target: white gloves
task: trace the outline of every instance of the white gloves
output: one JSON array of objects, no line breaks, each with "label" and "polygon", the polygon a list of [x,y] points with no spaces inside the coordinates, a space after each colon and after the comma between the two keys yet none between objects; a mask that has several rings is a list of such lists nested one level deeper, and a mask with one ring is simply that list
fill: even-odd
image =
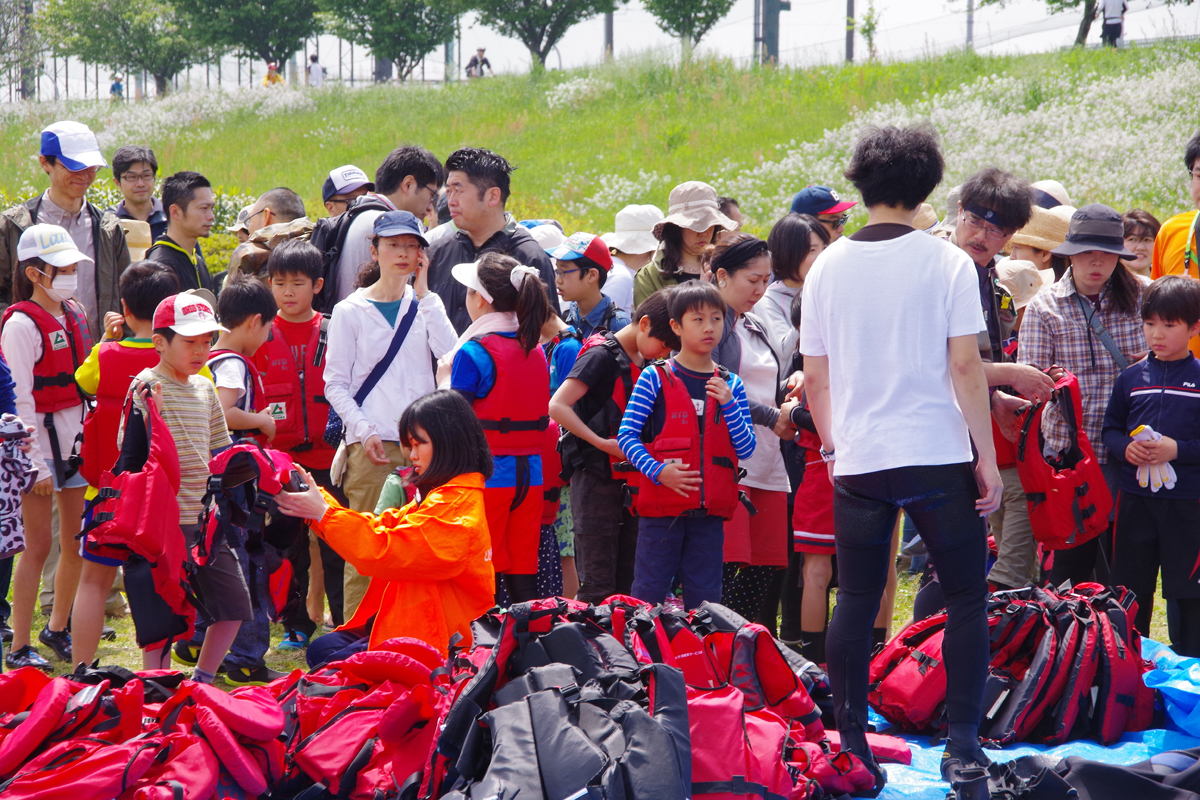
[{"label": "white gloves", "polygon": [[[1166,462],[1138,466],[1136,475],[1139,485],[1144,488],[1149,485],[1153,493],[1165,486],[1169,490],[1174,488],[1176,483],[1176,474],[1170,463]],[[1164,436],[1146,425],[1142,425],[1132,431],[1130,437],[1136,441],[1160,441]]]}]

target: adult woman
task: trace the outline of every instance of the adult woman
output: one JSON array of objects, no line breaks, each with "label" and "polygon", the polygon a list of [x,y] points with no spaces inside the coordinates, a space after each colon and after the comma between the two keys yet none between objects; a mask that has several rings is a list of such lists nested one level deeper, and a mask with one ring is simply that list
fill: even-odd
[{"label": "adult woman", "polygon": [[[1147,351],[1140,313],[1142,290],[1149,283],[1120,264],[1120,259],[1133,260],[1134,254],[1123,246],[1124,225],[1118,212],[1102,204],[1090,204],[1073,213],[1065,243],[1051,252],[1068,258],[1070,266],[1063,279],[1037,295],[1025,309],[1017,360],[1047,371],[1056,366],[1075,374],[1079,382],[1083,408],[1082,428],[1101,463],[1110,489],[1114,492],[1119,473],[1119,461],[1112,460],[1100,441],[1103,418],[1116,376],[1128,364],[1139,360]],[[1089,580],[1095,563],[1099,537],[1074,548],[1056,551],[1050,579],[1054,586],[1069,578],[1074,583]],[[1053,404],[1043,413],[1043,428],[1048,448],[1060,450],[1067,446],[1066,427]],[[1114,353],[1099,332],[1102,328],[1111,339]]]},{"label": "adult woman", "polygon": [[1124,243],[1126,248],[1137,257],[1127,263],[1126,267],[1136,274],[1150,278],[1155,240],[1162,224],[1150,213],[1139,209],[1127,211],[1122,217],[1124,228]]},{"label": "adult woman", "polygon": [[654,226],[653,234],[660,244],[650,262],[638,271],[634,279],[634,303],[635,307],[657,290],[701,277],[702,268],[700,258],[706,247],[713,243],[718,230],[733,231],[738,224],[720,212],[715,189],[706,183],[691,181],[676,186],[670,194],[668,216]]},{"label": "adult woman", "polygon": [[[767,243],[744,232],[725,236],[721,243],[706,249],[703,259],[727,307],[720,343],[713,352],[714,361],[740,376],[745,386],[757,440],[754,455],[739,465],[747,471],[740,485],[758,512],[751,518],[747,509],[739,506],[734,517],[725,524],[723,602],[749,619],[763,618],[760,609],[767,588],[777,570],[788,564],[788,531],[787,496],[790,485],[778,439],[792,437],[794,430],[787,415],[780,413],[781,388],[781,361],[763,322],[750,311],[763,295],[771,274],[771,257]],[[773,624],[774,610],[768,616]]]},{"label": "adult woman", "polygon": [[783,361],[789,361],[799,338],[798,329],[791,324],[790,310],[794,297],[801,291],[804,280],[817,257],[831,241],[829,232],[816,217],[806,214],[788,213],[773,226],[767,241],[771,257],[771,267],[775,281],[768,285],[761,301],[756,304],[755,311],[767,328],[772,344]]}]

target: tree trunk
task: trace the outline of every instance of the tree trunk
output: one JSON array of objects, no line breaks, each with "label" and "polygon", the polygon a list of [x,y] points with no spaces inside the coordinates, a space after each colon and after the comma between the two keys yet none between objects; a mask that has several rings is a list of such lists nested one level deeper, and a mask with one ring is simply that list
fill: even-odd
[{"label": "tree trunk", "polygon": [[1085,0],[1083,18],[1080,24],[1074,46],[1084,46],[1088,36],[1096,14],[1096,0]]},{"label": "tree trunk", "polygon": [[[545,72],[546,68],[546,60],[550,47],[543,53],[533,46],[527,44],[527,48],[531,56],[531,73],[538,73]],[[482,76],[482,68],[480,68],[480,73]]]},{"label": "tree trunk", "polygon": [[690,33],[684,33],[681,37],[681,61],[685,63],[690,61],[694,47],[694,42]]},{"label": "tree trunk", "polygon": [[156,88],[156,94],[160,97],[165,97],[167,93],[169,79],[167,75],[157,74],[154,77]]}]

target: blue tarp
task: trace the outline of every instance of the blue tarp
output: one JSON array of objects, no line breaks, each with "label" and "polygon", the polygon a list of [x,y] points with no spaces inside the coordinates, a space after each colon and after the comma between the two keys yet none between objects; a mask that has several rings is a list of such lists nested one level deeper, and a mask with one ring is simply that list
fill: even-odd
[{"label": "blue tarp", "polygon": [[1155,641],[1143,639],[1143,657],[1154,662],[1156,669],[1143,675],[1147,685],[1161,692],[1171,728],[1193,736],[1200,736],[1200,659],[1179,657],[1168,647]]}]

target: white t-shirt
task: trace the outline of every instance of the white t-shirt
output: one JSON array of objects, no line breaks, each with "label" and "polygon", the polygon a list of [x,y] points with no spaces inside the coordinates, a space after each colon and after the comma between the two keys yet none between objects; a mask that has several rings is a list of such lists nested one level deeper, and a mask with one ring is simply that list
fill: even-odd
[{"label": "white t-shirt", "polygon": [[906,466],[963,463],[972,460],[969,432],[956,400],[949,370],[947,339],[959,336],[975,336],[984,326],[976,272],[970,258],[960,249],[917,230],[895,239],[869,243],[842,237],[819,256],[806,281],[803,295],[800,349],[805,356],[827,356],[829,360],[833,445],[836,452],[835,475],[855,475]]},{"label": "white t-shirt", "polygon": [[235,403],[240,403],[245,395],[248,376],[248,372],[245,364],[239,357],[226,357],[217,361],[215,365],[210,363],[210,368],[216,388],[234,389],[237,393]]},{"label": "white t-shirt", "polygon": [[310,63],[308,68],[309,82],[310,86],[314,88],[319,88],[323,85],[323,81],[325,76],[325,71],[322,65],[315,63]]},{"label": "white t-shirt", "polygon": [[606,278],[602,293],[612,299],[616,306],[628,314],[632,314],[633,308],[633,282],[635,271],[630,268],[620,259],[613,256],[613,266]]},{"label": "white t-shirt", "polygon": [[1104,22],[1109,23],[1117,23],[1122,21],[1124,14],[1128,7],[1126,0],[1102,0],[1101,8],[1102,8]]}]

